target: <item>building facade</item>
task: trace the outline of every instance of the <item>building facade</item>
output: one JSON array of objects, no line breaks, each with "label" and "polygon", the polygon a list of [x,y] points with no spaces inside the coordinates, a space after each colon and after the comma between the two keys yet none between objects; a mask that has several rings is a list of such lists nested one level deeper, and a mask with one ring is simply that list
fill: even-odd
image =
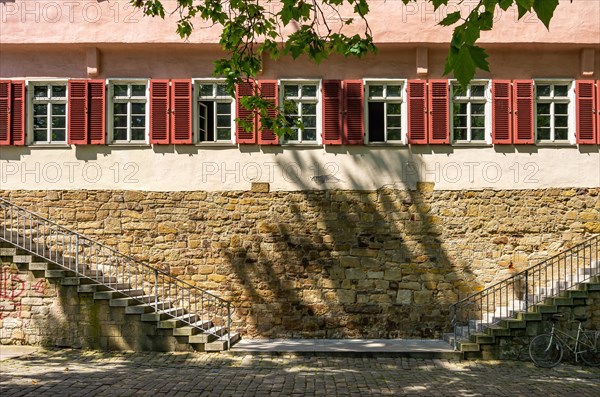
[{"label": "building facade", "polygon": [[[226,91],[222,79],[212,76],[213,62],[224,55],[218,47],[218,29],[203,29],[200,22],[187,42],[175,35],[175,18],[148,19],[126,1],[41,1],[0,3],[0,187],[3,197],[233,301],[235,325],[245,336],[374,337],[437,337],[448,328],[450,303],[600,232],[600,3],[582,0],[560,3],[548,31],[533,16],[518,20],[516,10],[498,11],[493,31],[482,33],[480,44],[488,50],[491,73],[480,71],[465,90],[442,73],[452,29],[436,25],[451,11],[475,5],[467,2],[434,10],[430,3],[372,2],[369,18],[379,52],[361,59],[334,56],[317,65],[303,58],[271,60],[266,55],[255,85],[273,102],[293,101],[305,127],[282,139],[261,128],[261,120],[248,113],[237,101],[254,88],[241,84],[233,98]],[[236,126],[236,117],[251,119],[255,129],[247,131]]]}]

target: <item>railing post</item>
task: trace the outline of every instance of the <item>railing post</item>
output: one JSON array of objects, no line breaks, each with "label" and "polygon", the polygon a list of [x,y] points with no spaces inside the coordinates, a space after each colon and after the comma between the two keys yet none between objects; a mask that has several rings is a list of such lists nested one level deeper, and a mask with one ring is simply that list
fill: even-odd
[{"label": "railing post", "polygon": [[231,344],[231,317],[230,306],[231,306],[230,302],[227,302],[227,327],[228,333],[227,346],[227,350],[230,350]]},{"label": "railing post", "polygon": [[453,305],[453,316],[452,320],[454,336],[453,343],[454,350],[456,351],[458,346],[457,341],[457,306],[455,305]]},{"label": "railing post", "polygon": [[157,311],[158,309],[158,269],[154,269],[154,306]]},{"label": "railing post", "polygon": [[79,235],[76,235],[76,241],[75,246],[76,244],[75,263],[75,271],[77,275],[79,272]]},{"label": "railing post", "polygon": [[529,302],[529,292],[528,294],[529,288],[529,275],[528,277],[529,270],[526,270],[525,273],[525,293],[524,291],[525,297],[525,311],[528,312]]}]

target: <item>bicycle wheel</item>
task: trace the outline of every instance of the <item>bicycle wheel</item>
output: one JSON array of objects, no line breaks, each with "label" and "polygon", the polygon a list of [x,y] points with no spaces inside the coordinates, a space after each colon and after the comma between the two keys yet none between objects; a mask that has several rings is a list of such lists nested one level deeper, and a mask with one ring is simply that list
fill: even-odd
[{"label": "bicycle wheel", "polygon": [[586,332],[582,341],[581,340],[580,349],[588,349],[581,352],[579,355],[584,363],[588,365],[596,367],[600,365],[600,335],[596,332]]},{"label": "bicycle wheel", "polygon": [[559,340],[555,337],[549,334],[541,334],[532,339],[529,345],[529,355],[536,366],[548,368],[556,366],[561,361],[563,354],[563,348]]}]

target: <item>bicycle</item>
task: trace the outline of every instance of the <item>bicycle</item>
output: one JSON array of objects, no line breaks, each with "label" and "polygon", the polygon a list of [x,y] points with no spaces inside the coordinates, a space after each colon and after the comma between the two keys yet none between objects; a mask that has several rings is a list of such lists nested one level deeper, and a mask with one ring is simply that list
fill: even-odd
[{"label": "bicycle", "polygon": [[577,363],[579,356],[585,364],[596,367],[600,365],[600,331],[586,330],[582,329],[582,323],[586,321],[588,317],[578,317],[573,319],[578,322],[577,336],[575,337],[556,328],[556,322],[560,318],[565,316],[561,314],[555,314],[552,318],[552,328],[550,333],[539,335],[532,339],[529,345],[529,353],[530,357],[537,367],[541,367],[550,368],[555,366],[562,360],[565,347],[573,353]]}]

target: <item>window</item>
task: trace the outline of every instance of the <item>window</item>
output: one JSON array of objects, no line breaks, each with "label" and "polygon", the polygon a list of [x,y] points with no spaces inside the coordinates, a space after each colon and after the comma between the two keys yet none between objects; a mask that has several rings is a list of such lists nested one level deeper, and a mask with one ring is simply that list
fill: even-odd
[{"label": "window", "polygon": [[367,97],[367,138],[369,143],[385,142],[398,143],[403,143],[403,113],[403,91],[404,87],[401,82],[393,82],[385,83],[373,82],[366,85]]},{"label": "window", "polygon": [[569,113],[571,101],[571,82],[536,82],[535,87],[535,91],[536,131],[537,141],[547,142],[564,141],[569,141]]},{"label": "window", "polygon": [[145,143],[147,140],[148,113],[147,108],[148,97],[147,88],[147,81],[111,81],[109,84],[109,99],[111,103],[109,107],[109,121],[112,134],[112,141],[115,143]]},{"label": "window", "polygon": [[[319,82],[284,82],[282,86],[283,100],[287,105],[283,108],[289,111],[285,115],[288,122],[292,127],[292,131],[291,135],[284,138],[284,143],[320,143],[320,138],[317,133],[317,128],[319,116],[318,106]],[[295,125],[298,120],[302,122],[304,128],[299,128]],[[290,109],[295,109],[291,112],[290,113]]]},{"label": "window", "polygon": [[227,92],[225,83],[204,81],[196,81],[195,85],[196,99],[195,103],[196,108],[195,127],[195,141],[200,142],[225,142],[232,143],[234,138],[234,124],[235,116],[233,99]]},{"label": "window", "polygon": [[31,109],[30,113],[30,124],[31,137],[34,143],[66,143],[67,140],[66,129],[67,86],[65,82],[54,82],[50,83],[42,82],[29,82],[29,88]]},{"label": "window", "polygon": [[483,143],[488,141],[487,127],[488,123],[489,105],[486,99],[488,90],[486,82],[475,82],[464,88],[456,83],[452,83],[452,91],[451,96],[452,100],[451,113],[453,141],[461,143]]}]

